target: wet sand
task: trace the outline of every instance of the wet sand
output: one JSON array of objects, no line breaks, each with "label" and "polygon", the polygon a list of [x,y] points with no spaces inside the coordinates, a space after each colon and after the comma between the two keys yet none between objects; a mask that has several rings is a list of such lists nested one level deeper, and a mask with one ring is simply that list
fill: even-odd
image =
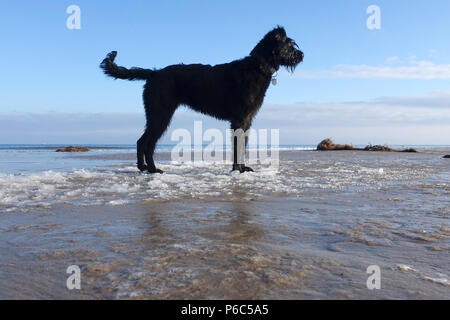
[{"label": "wet sand", "polygon": [[[384,202],[386,212],[376,218],[361,216],[350,207],[352,197],[334,194],[324,199],[311,196],[305,197],[300,204],[297,199],[274,199],[253,202],[225,201],[153,202],[109,208],[102,207],[60,206],[49,211],[28,213],[19,219],[12,214],[2,218],[0,277],[2,299],[30,298],[47,299],[110,299],[121,298],[144,299],[348,299],[430,299],[450,298],[450,288],[447,283],[436,282],[441,272],[448,272],[450,229],[438,225],[426,234],[422,234],[420,229],[397,224],[392,209],[408,212],[401,202],[387,199],[371,200]],[[382,289],[370,291],[366,287],[366,268],[373,263],[381,267]],[[81,269],[81,290],[67,290],[66,285],[66,267],[77,264]],[[448,217],[450,213],[444,209],[436,214]],[[409,271],[401,266],[409,266],[414,270]]]},{"label": "wet sand", "polygon": [[[263,197],[245,195],[238,183],[231,187],[231,196],[210,196],[202,199],[188,198],[141,200],[136,203],[113,206],[107,205],[54,204],[49,207],[18,212],[5,212],[0,215],[0,299],[306,299],[450,299],[450,207],[449,164],[435,158],[432,152],[427,155],[402,155],[376,154],[372,159],[383,163],[386,172],[390,172],[387,163],[402,162],[392,172],[406,166],[401,157],[439,163],[436,170],[424,171],[410,181],[405,175],[393,181],[386,178],[373,188],[368,187],[372,180],[363,187],[348,185],[337,188],[304,188],[293,194],[268,195],[265,189]],[[284,161],[306,161],[304,157],[318,159],[331,158],[338,162],[356,155],[341,153],[294,153],[283,154]],[[71,264],[81,267],[81,290],[67,290],[66,285],[66,270]],[[377,264],[381,270],[381,290],[368,290],[366,268]]]}]

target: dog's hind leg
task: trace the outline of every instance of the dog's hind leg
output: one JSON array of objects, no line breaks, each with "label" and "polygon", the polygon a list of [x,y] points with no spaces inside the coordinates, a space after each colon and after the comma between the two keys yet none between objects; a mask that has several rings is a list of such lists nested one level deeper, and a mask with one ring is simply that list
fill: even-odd
[{"label": "dog's hind leg", "polygon": [[145,165],[144,160],[145,149],[147,144],[146,143],[147,132],[146,130],[137,142],[137,166],[140,171],[144,171],[147,170],[147,166]]},{"label": "dog's hind leg", "polygon": [[168,127],[176,107],[169,107],[165,105],[157,108],[152,107],[152,111],[147,121],[147,128],[145,136],[145,144],[144,150],[145,158],[147,165],[147,171],[150,173],[163,173],[163,171],[156,168],[153,158],[153,156],[156,144]]}]

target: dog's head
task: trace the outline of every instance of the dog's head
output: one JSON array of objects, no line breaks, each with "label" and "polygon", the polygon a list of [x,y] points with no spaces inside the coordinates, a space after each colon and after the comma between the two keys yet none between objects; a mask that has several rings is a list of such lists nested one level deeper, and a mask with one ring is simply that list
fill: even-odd
[{"label": "dog's head", "polygon": [[289,71],[293,72],[296,66],[303,61],[303,52],[298,49],[298,46],[293,39],[287,37],[284,27],[278,27],[269,32],[265,36],[249,54],[262,60],[273,70],[278,70],[280,66],[286,67]]}]

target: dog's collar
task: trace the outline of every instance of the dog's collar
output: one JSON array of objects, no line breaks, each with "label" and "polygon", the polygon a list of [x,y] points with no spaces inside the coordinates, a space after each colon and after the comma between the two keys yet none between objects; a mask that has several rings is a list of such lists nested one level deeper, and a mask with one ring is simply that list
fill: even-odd
[{"label": "dog's collar", "polygon": [[273,75],[276,71],[277,73],[277,69],[270,65],[265,61],[262,59],[258,57],[255,57],[257,60],[258,61],[260,70],[265,74],[269,75]]},{"label": "dog's collar", "polygon": [[278,73],[279,72],[275,71],[275,74],[272,75],[272,79],[271,81],[273,86],[274,84],[274,87],[277,83],[277,79]]},{"label": "dog's collar", "polygon": [[259,61],[259,67],[262,72],[267,75],[270,75],[271,77],[271,82],[274,87],[277,83],[278,69],[275,68],[271,66],[263,60],[262,59],[258,59]]},{"label": "dog's collar", "polygon": [[270,75],[272,75],[277,72],[277,69],[274,68],[263,62],[260,64],[260,68],[262,72],[263,70],[263,73]]}]

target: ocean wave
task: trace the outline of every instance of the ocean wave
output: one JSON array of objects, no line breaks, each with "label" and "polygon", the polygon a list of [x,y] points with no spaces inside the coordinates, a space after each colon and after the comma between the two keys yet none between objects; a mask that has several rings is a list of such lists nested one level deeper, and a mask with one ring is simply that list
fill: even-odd
[{"label": "ocean wave", "polygon": [[369,166],[363,162],[324,160],[282,160],[278,169],[259,164],[254,166],[255,172],[244,173],[230,172],[230,164],[221,162],[190,162],[186,163],[170,162],[158,165],[166,173],[151,175],[138,172],[134,165],[96,169],[80,169],[64,172],[50,170],[36,173],[15,174],[0,174],[0,211],[28,210],[60,203],[67,203],[87,205],[119,205],[146,200],[199,199],[214,197],[228,198],[237,197],[248,200],[266,196],[283,195],[301,196],[306,192],[313,190],[338,190],[344,188],[376,188],[399,181],[413,181],[426,177],[432,170],[427,166],[407,165],[403,163],[382,168]]}]

